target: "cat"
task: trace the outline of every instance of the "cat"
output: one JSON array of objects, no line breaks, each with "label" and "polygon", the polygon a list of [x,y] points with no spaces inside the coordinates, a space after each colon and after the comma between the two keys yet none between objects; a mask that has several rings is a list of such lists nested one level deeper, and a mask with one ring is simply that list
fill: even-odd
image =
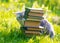
[{"label": "cat", "polygon": [[46,35],[49,35],[51,37],[49,38],[54,38],[55,34],[54,29],[52,25],[48,20],[44,19],[42,19],[40,23],[41,28],[42,27],[44,27],[45,30],[46,28]]}]

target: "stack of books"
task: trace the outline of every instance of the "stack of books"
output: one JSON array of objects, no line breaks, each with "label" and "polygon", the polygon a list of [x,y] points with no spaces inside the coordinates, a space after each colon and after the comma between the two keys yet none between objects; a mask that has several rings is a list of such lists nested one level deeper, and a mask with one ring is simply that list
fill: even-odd
[{"label": "stack of books", "polygon": [[45,18],[43,18],[44,12],[44,10],[36,8],[26,8],[25,15],[26,16],[24,16],[26,20],[25,19],[24,26],[25,27],[26,27],[25,33],[29,35],[40,35],[41,33],[40,32],[42,28],[39,28],[40,24],[40,21]]}]

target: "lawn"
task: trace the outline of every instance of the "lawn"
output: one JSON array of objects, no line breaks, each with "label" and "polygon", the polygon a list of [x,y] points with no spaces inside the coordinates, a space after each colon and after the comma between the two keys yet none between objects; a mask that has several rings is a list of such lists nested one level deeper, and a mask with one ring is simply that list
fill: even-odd
[{"label": "lawn", "polygon": [[[0,3],[0,43],[60,43],[60,25],[59,25],[55,23],[53,23],[53,19],[52,21],[53,17],[56,17],[56,14],[58,18],[59,17],[60,17],[59,15],[60,13],[58,11],[57,14],[53,12],[54,11],[48,12],[47,11],[48,15],[47,20],[52,23],[53,26],[56,34],[54,38],[55,39],[50,39],[49,36],[36,36],[28,37],[24,34],[22,32],[20,26],[21,28],[21,26],[16,19],[16,17],[14,13],[13,12],[19,11],[23,11],[25,6],[24,7],[25,4],[21,2],[20,4],[15,2],[15,3],[12,2],[8,3],[8,6],[7,3]],[[37,7],[35,8],[41,7],[39,6],[37,5],[35,1],[35,3],[33,7]],[[47,10],[47,8],[48,8],[49,11],[50,9],[48,7],[45,7],[43,6],[45,5],[41,6],[45,8],[43,9]],[[28,6],[28,5],[27,4],[27,6]],[[38,6],[35,6],[36,5]],[[55,20],[55,19],[54,18],[54,20]],[[58,13],[59,13],[59,14],[58,14]]]}]

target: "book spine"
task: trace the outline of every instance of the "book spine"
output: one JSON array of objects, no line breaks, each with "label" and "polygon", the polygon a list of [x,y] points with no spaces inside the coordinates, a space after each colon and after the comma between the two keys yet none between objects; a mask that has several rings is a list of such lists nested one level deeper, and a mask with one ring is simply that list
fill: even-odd
[{"label": "book spine", "polygon": [[38,19],[29,18],[25,21],[37,22],[38,22],[42,21]]},{"label": "book spine", "polygon": [[36,28],[27,28],[27,30],[34,31],[40,31],[42,29]]},{"label": "book spine", "polygon": [[25,7],[25,11],[24,18],[27,19],[28,18],[28,14],[30,11],[30,9],[26,8]]},{"label": "book spine", "polygon": [[40,21],[41,20],[45,18],[41,16],[30,16],[32,15],[28,16],[28,19],[34,19],[35,21],[35,19]]},{"label": "book spine", "polygon": [[40,24],[39,20],[38,22],[34,21],[25,21],[24,27],[25,26],[37,26],[37,28]]},{"label": "book spine", "polygon": [[44,11],[42,10],[30,10],[30,12],[39,13],[44,13]]},{"label": "book spine", "polygon": [[38,31],[29,31],[25,30],[25,33],[28,34],[40,34],[40,32]]},{"label": "book spine", "polygon": [[28,16],[43,16],[45,14],[41,14],[37,13],[39,14],[33,13],[29,13]]},{"label": "book spine", "polygon": [[42,14],[44,14],[44,12],[40,11],[41,12],[35,11],[36,12],[32,11],[32,13],[30,10],[30,13]]}]

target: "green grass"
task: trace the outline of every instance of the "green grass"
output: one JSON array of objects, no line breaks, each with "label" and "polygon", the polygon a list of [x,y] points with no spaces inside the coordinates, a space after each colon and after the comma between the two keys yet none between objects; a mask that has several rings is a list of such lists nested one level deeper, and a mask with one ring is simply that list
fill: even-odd
[{"label": "green grass", "polygon": [[[60,43],[60,25],[53,24],[55,32],[56,34],[53,40],[49,38],[49,36],[32,36],[32,37],[28,37],[23,34],[23,32],[21,31],[20,27],[21,25],[18,23],[18,21],[16,20],[16,17],[15,14],[12,13],[18,10],[18,9],[21,10],[21,9],[17,8],[17,4],[16,7],[13,9],[14,6],[12,5],[9,7],[9,6],[11,3],[7,5],[7,4],[3,4],[4,7],[2,8],[2,4],[0,8],[1,10],[0,10],[0,43]],[[57,14],[54,15],[54,13],[49,14],[50,17],[48,19],[52,23],[52,21],[51,18]],[[10,10],[7,10],[8,8],[12,8]],[[15,5],[16,3],[13,4]],[[11,6],[13,6],[13,7],[11,7]],[[6,9],[6,12],[5,9]],[[22,6],[22,5],[21,5]],[[2,9],[1,9],[2,8]],[[6,8],[7,8],[7,9]]]}]

